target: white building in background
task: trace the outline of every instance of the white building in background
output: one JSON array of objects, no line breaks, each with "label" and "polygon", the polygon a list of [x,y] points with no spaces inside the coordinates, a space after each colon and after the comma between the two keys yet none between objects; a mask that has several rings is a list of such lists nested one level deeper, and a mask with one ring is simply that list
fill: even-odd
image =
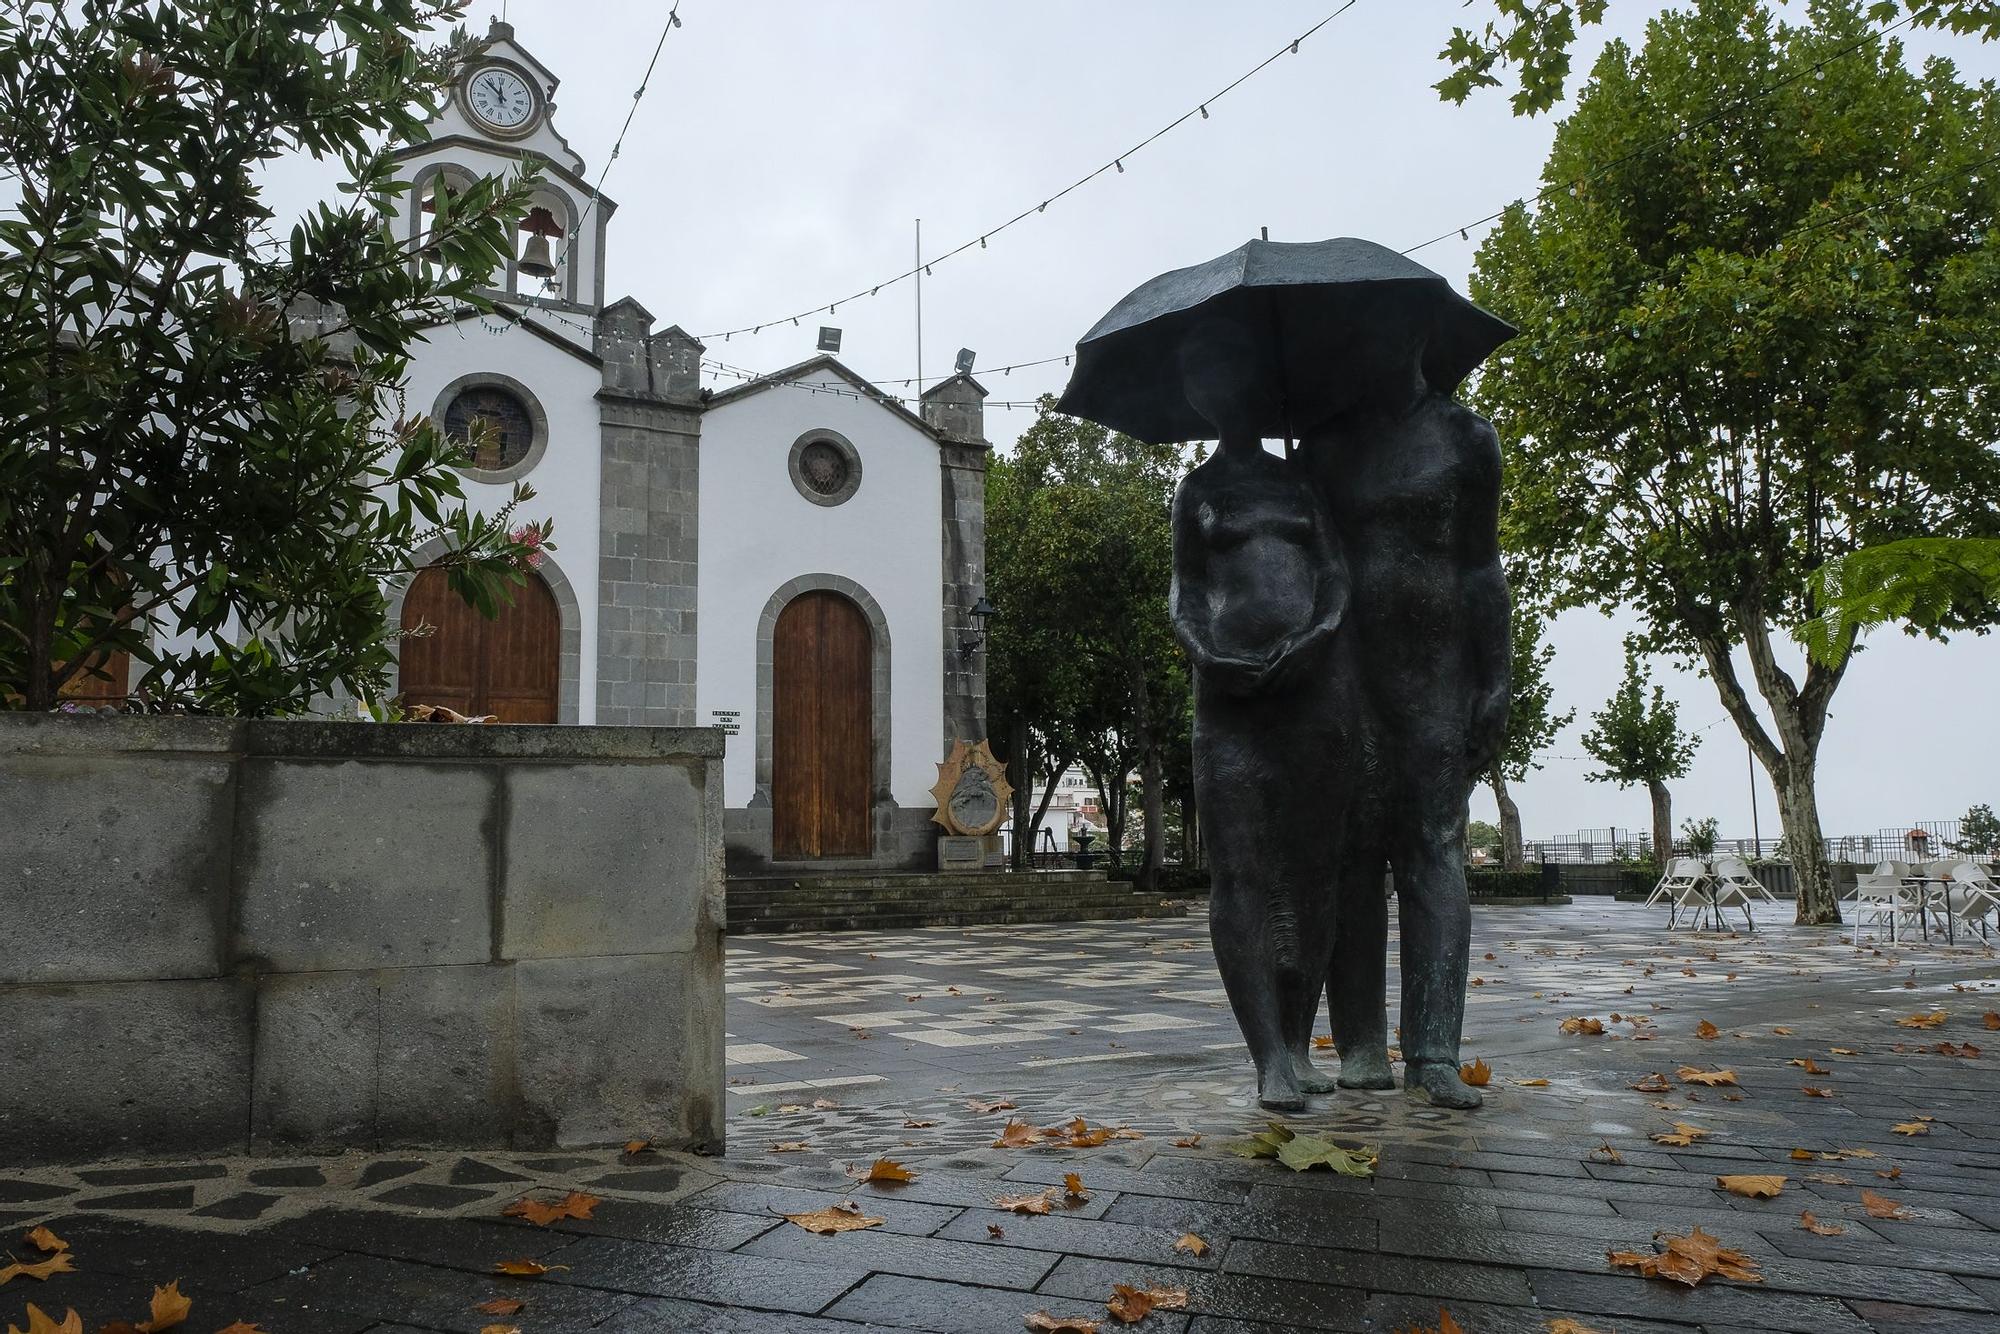
[{"label": "white building in background", "polygon": [[497,21],[425,140],[399,152],[413,189],[393,225],[414,242],[426,226],[425,202],[457,181],[516,172],[530,155],[547,163],[513,260],[493,281],[502,314],[467,313],[430,333],[411,360],[408,403],[458,433],[483,420],[497,441],[465,473],[469,503],[490,512],[523,480],[537,493],[520,517],[554,519],[554,547],[513,607],[489,623],[450,597],[439,572],[419,573],[394,610],[403,625],[431,624],[436,633],[404,642],[398,685],[405,698],[517,722],[721,725],[731,732],[725,764],[725,835],[731,867],[933,867],[932,784],[952,741],[984,738],[984,663],[968,613],[982,594],[985,461],[980,385],[961,374],[930,388],[911,411],[827,356],[716,393],[700,387],[703,344],[627,297],[606,301],[605,260],[616,203],[593,196],[585,165],[554,125],[556,79]]},{"label": "white building in background", "polygon": [[1088,828],[1097,848],[1103,849],[1106,830],[1104,796],[1081,766],[1071,765],[1058,779],[1052,792],[1042,785],[1032,788],[1029,795],[1030,817],[1047,792],[1049,801],[1036,836],[1036,850],[1071,851],[1075,832]]}]

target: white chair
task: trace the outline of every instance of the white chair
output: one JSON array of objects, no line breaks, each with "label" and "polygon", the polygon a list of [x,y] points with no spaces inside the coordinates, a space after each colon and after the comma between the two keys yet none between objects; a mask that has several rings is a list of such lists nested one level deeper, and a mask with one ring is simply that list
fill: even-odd
[{"label": "white chair", "polygon": [[1753,890],[1762,888],[1752,877],[1747,888],[1741,880],[1712,876],[1705,890],[1716,930],[1722,929],[1722,913],[1725,908],[1740,909],[1744,914],[1746,931],[1754,932],[1754,921],[1752,917]]},{"label": "white chair", "polygon": [[1987,919],[2000,909],[2000,885],[1983,869],[1972,861],[1959,861],[1948,872],[1950,880],[1947,896],[1951,913],[1959,921],[1969,926],[1977,924],[1983,941],[1988,937]]},{"label": "white chair", "polygon": [[1677,857],[1669,860],[1663,874],[1643,906],[1651,907],[1663,900],[1673,900],[1673,889],[1680,883],[1697,883],[1707,875],[1706,865],[1697,858]]},{"label": "white chair", "polygon": [[1699,930],[1702,919],[1714,906],[1711,879],[1706,862],[1694,858],[1674,858],[1669,865],[1668,873],[1661,882],[1670,904],[1669,929],[1673,929],[1684,912],[1688,915],[1692,926]]},{"label": "white chair", "polygon": [[1713,865],[1712,875],[1718,886],[1727,885],[1735,887],[1746,895],[1760,898],[1765,902],[1776,903],[1776,897],[1754,874],[1744,859],[1734,856],[1717,858]]},{"label": "white chair", "polygon": [[1898,926],[1901,917],[1915,914],[1921,925],[1924,921],[1923,900],[1920,892],[1907,883],[1904,876],[1883,871],[1879,868],[1874,872],[1858,873],[1854,896],[1854,943],[1857,948],[1864,915],[1871,915],[1877,925],[1887,920],[1892,943],[1899,941]]}]

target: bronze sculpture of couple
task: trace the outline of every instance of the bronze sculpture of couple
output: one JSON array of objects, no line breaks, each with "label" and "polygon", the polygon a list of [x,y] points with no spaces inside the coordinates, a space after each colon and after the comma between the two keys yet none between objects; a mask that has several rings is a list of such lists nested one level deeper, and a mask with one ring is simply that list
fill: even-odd
[{"label": "bronze sculpture of couple", "polygon": [[1062,409],[1151,441],[1217,440],[1217,449],[1182,480],[1173,502],[1173,626],[1195,669],[1195,794],[1211,871],[1210,928],[1224,987],[1255,1064],[1261,1105],[1291,1111],[1336,1085],[1310,1058],[1320,996],[1327,996],[1342,1088],[1394,1088],[1386,1007],[1387,873],[1393,883],[1401,926],[1401,1041],[1408,1095],[1440,1106],[1474,1108],[1481,1096],[1458,1076],[1471,927],[1462,847],[1471,787],[1501,749],[1509,701],[1509,605],[1496,536],[1502,462],[1493,428],[1451,397],[1463,378],[1514,332],[1422,266],[1370,242],[1345,238],[1303,245],[1255,241],[1214,261],[1154,278],[1124,300],[1083,339]]}]

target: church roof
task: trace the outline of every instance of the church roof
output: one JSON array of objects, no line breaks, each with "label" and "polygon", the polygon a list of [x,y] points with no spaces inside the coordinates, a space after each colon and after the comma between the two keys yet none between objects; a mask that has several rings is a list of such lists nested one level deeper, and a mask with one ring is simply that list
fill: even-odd
[{"label": "church roof", "polygon": [[928,436],[936,439],[936,431],[899,399],[889,395],[830,355],[824,354],[715,393],[707,401],[706,407],[711,410],[773,388],[778,388],[816,374],[827,373],[848,383],[864,397],[872,399]]}]

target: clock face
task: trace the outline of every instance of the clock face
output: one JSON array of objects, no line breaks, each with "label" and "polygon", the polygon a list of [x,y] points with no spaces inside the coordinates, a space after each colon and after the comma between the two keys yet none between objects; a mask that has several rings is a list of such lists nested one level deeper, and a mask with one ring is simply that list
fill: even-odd
[{"label": "clock face", "polygon": [[516,130],[526,125],[534,114],[536,98],[525,80],[512,70],[499,66],[489,66],[473,72],[466,87],[468,104],[476,117],[490,127],[501,130]]}]

